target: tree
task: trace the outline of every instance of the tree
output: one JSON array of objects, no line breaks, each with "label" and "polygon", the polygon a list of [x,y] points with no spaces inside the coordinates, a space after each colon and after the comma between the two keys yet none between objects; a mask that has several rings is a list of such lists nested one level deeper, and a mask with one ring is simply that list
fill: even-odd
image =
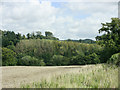
[{"label": "tree", "polygon": [[31,34],[31,38],[34,39],[35,37],[35,33],[33,31]]},{"label": "tree", "polygon": [[86,56],[82,55],[79,55],[71,57],[70,64],[75,65],[85,65],[87,63],[86,60]]},{"label": "tree", "polygon": [[34,57],[32,57],[27,55],[23,57],[22,57],[20,61],[19,59],[19,65],[32,66],[44,66],[45,65],[44,60],[40,60]]},{"label": "tree", "polygon": [[54,55],[52,58],[51,63],[56,66],[61,66],[63,64],[64,56],[60,55]]},{"label": "tree", "polygon": [[41,35],[41,32],[39,31],[36,32],[38,37],[39,36]]},{"label": "tree", "polygon": [[99,31],[99,33],[105,32],[104,33],[104,34],[100,36],[97,36],[96,39],[98,43],[99,44],[104,47],[104,51],[102,53],[104,52],[104,54],[102,54],[102,59],[104,59],[103,63],[104,62],[106,62],[111,56],[112,55],[116,53],[119,53],[120,51],[120,19],[118,18],[112,18],[112,21],[109,23],[102,23],[102,27]]},{"label": "tree", "polygon": [[27,34],[27,39],[30,39],[30,33]]},{"label": "tree", "polygon": [[109,60],[108,63],[117,65],[118,67],[120,64],[120,53],[115,53],[117,54],[113,54]]},{"label": "tree", "polygon": [[46,37],[50,36],[48,37],[53,37],[53,36],[52,32],[46,31],[45,33]]},{"label": "tree", "polygon": [[23,39],[22,38],[21,34],[19,32],[17,35],[16,33],[16,38],[19,40]]},{"label": "tree", "polygon": [[19,40],[17,40],[17,35],[12,31],[2,31],[2,47],[5,47],[11,44],[12,41],[15,46],[18,41],[19,43]]},{"label": "tree", "polygon": [[99,56],[95,53],[93,53],[88,56],[86,57],[88,57],[87,62],[88,63],[95,64],[100,63]]},{"label": "tree", "polygon": [[22,39],[25,39],[26,38],[24,34],[22,37]]},{"label": "tree", "polygon": [[2,65],[5,66],[12,65],[16,65],[17,63],[16,57],[15,59],[16,53],[15,52],[7,48],[2,48]]},{"label": "tree", "polygon": [[45,35],[44,37],[40,31],[38,31],[37,30],[36,35],[37,33],[36,38],[43,39],[45,38]]}]

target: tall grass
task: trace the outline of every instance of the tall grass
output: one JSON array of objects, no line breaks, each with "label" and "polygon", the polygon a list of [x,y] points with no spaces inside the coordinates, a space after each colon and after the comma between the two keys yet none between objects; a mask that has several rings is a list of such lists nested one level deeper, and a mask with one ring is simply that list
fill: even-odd
[{"label": "tall grass", "polygon": [[118,67],[114,66],[102,65],[96,65],[94,69],[91,70],[90,68],[88,69],[82,69],[78,72],[80,73],[69,73],[62,75],[57,76],[53,76],[49,82],[47,79],[44,79],[39,82],[34,82],[31,84],[21,85],[22,88],[118,88]]}]

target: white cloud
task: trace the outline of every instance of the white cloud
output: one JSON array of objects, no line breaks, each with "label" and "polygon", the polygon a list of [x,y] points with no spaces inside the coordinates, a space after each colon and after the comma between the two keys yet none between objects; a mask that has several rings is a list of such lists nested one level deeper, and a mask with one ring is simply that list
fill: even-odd
[{"label": "white cloud", "polygon": [[[32,1],[26,0],[21,0],[21,2],[17,2],[16,0],[13,0],[13,2],[6,1],[2,6],[2,14],[0,10],[0,16],[2,16],[3,25],[3,29],[9,30],[13,30],[16,32],[20,32],[26,34],[26,33],[35,31],[39,30],[43,32],[46,31],[50,31],[54,33],[56,37],[58,37],[61,39],[67,39],[69,38],[74,39],[87,38],[91,38],[93,39],[97,34],[98,36],[98,30],[101,26],[101,22],[111,21],[110,20],[110,18],[113,17],[117,17],[117,3],[91,3],[79,2],[81,3],[75,2],[65,3],[64,7],[60,8],[55,8],[57,7],[52,6],[51,2],[46,1],[42,1],[40,4],[39,0],[30,0]],[[82,18],[76,17],[75,15],[81,15],[84,17]],[[83,16],[86,15],[88,16]]]}]

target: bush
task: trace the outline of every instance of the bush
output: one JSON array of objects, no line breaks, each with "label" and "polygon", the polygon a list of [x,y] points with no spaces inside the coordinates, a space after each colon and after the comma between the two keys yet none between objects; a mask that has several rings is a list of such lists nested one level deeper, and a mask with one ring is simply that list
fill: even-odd
[{"label": "bush", "polygon": [[69,62],[68,58],[65,57],[61,55],[54,55],[50,61],[50,65],[60,66],[63,65],[68,65],[69,63]]},{"label": "bush", "polygon": [[95,53],[90,54],[89,57],[88,55],[89,59],[87,59],[91,61],[88,63],[95,64],[100,63],[100,61],[99,56]]},{"label": "bush", "polygon": [[8,45],[7,48],[12,50],[15,51],[15,46],[13,45]]},{"label": "bush", "polygon": [[115,64],[115,65],[119,65],[120,63],[120,53],[115,53],[117,54],[113,54],[109,60],[108,63]]},{"label": "bush", "polygon": [[29,56],[24,56],[24,58],[23,56],[19,62],[21,65],[30,66],[44,66],[45,64],[43,60],[38,60],[37,58]]},{"label": "bush", "polygon": [[22,57],[26,56],[26,54],[20,53],[18,53],[16,57],[17,59],[17,65],[22,65],[22,61],[21,60]]},{"label": "bush", "polygon": [[16,54],[13,50],[6,48],[2,48],[2,65],[5,66],[12,65],[16,65],[17,63]]},{"label": "bush", "polygon": [[40,61],[40,66],[45,66],[46,65],[43,59],[41,60]]},{"label": "bush", "polygon": [[85,60],[86,62],[86,56],[82,55],[76,55],[78,56],[73,56],[70,61],[70,64],[75,65],[82,65],[86,64]]},{"label": "bush", "polygon": [[87,56],[83,55],[80,55],[82,54],[75,56],[74,55],[71,59],[70,65],[71,64],[76,65],[80,65],[91,64],[95,64],[100,63],[99,56],[95,53],[93,53]]}]

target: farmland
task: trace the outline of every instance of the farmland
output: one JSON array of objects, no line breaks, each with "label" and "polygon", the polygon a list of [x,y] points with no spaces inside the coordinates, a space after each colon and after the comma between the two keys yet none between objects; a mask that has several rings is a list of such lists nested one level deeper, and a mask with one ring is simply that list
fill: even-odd
[{"label": "farmland", "polygon": [[[102,27],[98,30],[101,35],[94,38],[97,40],[87,39],[83,40],[79,38],[78,40],[72,39],[71,40],[72,37],[63,40],[56,37],[55,37],[51,31],[46,31],[43,35],[41,31],[29,32],[28,31],[26,35],[23,35],[23,33],[15,33],[14,31],[10,31],[0,30],[0,39],[2,40],[2,44],[0,47],[0,58],[2,58],[2,62],[0,62],[2,72],[0,72],[0,76],[2,79],[0,77],[0,82],[2,81],[2,88],[118,88],[118,68],[120,64],[120,19],[118,18],[111,18],[111,22],[101,23]],[[64,35],[68,36],[67,33]],[[1,88],[1,84],[0,83],[0,88]]]},{"label": "farmland", "polygon": [[42,67],[34,66],[12,66],[2,67],[2,88],[72,88],[93,88],[117,88],[118,86],[118,69],[116,66],[110,67],[109,67],[105,65],[100,64],[96,65],[92,65],[76,66],[40,66]]}]

